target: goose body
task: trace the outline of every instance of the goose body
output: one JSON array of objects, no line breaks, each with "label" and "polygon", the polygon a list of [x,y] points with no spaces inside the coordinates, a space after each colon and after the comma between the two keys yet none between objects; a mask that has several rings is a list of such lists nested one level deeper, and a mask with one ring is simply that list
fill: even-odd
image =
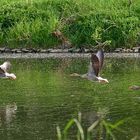
[{"label": "goose body", "polygon": [[140,86],[136,85],[133,85],[129,87],[129,89],[134,90],[140,90]]},{"label": "goose body", "polygon": [[103,50],[99,50],[96,54],[91,54],[91,58],[89,68],[87,73],[82,75],[76,74],[78,73],[71,74],[71,76],[78,76],[82,78],[85,78],[92,81],[96,81],[102,83],[108,83],[110,82],[106,79],[99,76],[99,73],[102,68],[104,59],[104,55]]},{"label": "goose body", "polygon": [[11,63],[7,61],[5,62],[1,65],[0,66],[0,78],[12,79],[15,80],[16,78],[15,74],[11,73],[8,72],[11,66]]}]

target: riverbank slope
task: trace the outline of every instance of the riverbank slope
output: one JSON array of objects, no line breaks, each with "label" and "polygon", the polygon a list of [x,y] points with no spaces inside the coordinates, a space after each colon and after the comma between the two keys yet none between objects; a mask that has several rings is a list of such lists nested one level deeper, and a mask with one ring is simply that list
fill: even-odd
[{"label": "riverbank slope", "polygon": [[25,0],[27,1],[20,0],[9,0],[5,1],[1,1],[0,4],[1,8],[0,9],[0,47],[17,48],[48,48],[56,48],[59,46],[66,48],[74,47],[81,48],[103,47],[106,49],[110,49],[112,50],[119,47],[129,48],[134,47],[140,44],[140,4],[139,0],[132,1],[130,0],[111,0],[107,1],[99,0],[85,0],[87,1],[81,0],[78,1],[74,0]]}]

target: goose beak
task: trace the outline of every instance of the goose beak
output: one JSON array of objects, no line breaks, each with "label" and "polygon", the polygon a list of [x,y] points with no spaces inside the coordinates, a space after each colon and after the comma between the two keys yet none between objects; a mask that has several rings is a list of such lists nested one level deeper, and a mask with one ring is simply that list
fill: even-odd
[{"label": "goose beak", "polygon": [[69,75],[72,77],[76,77],[81,76],[77,73],[74,73]]},{"label": "goose beak", "polygon": [[12,80],[16,80],[17,77],[13,74],[14,75],[11,75],[10,79]]},{"label": "goose beak", "polygon": [[108,83],[110,82],[106,79],[103,79],[98,81],[101,83]]}]

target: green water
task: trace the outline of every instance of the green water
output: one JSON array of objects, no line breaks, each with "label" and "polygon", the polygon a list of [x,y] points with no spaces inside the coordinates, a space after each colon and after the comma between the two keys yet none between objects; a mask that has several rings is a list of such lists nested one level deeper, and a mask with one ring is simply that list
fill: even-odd
[{"label": "green water", "polygon": [[[125,123],[120,126],[122,131],[115,131],[116,138],[119,140],[129,140],[136,136],[140,136],[140,91],[131,91],[128,87],[132,85],[140,85],[140,59],[106,59],[101,75],[109,80],[110,84],[101,84],[74,77],[70,77],[69,74],[76,72],[81,74],[87,72],[88,60],[86,59],[68,59],[12,59],[10,60],[13,66],[11,71],[15,73],[17,77],[16,81],[0,79],[0,139],[3,140],[57,140],[56,133],[56,127],[58,124],[62,130],[67,122],[72,118],[77,117],[78,112],[82,112],[82,120],[84,128],[90,126],[94,119],[94,115],[98,110],[100,108],[107,108],[109,112],[105,119],[113,123],[122,119],[128,119]],[[70,132],[70,136],[72,140],[75,140],[74,132]],[[0,60],[1,64],[4,60]]]}]

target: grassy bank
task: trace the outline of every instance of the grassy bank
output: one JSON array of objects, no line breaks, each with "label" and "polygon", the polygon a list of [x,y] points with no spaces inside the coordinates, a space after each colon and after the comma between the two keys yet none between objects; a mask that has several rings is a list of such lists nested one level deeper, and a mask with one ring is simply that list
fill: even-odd
[{"label": "grassy bank", "polygon": [[74,0],[23,0],[9,0],[2,2],[1,0],[0,5],[0,46],[19,47],[41,47],[48,48],[56,46],[62,43],[60,39],[52,34],[54,31],[59,30],[67,40],[71,42],[72,46],[80,47],[81,46],[90,46],[90,47],[102,44],[106,44],[107,48],[113,49],[117,47],[127,47],[129,48],[135,46],[140,43],[140,4],[139,0],[135,0],[131,2],[131,0],[78,0],[80,1]]}]

